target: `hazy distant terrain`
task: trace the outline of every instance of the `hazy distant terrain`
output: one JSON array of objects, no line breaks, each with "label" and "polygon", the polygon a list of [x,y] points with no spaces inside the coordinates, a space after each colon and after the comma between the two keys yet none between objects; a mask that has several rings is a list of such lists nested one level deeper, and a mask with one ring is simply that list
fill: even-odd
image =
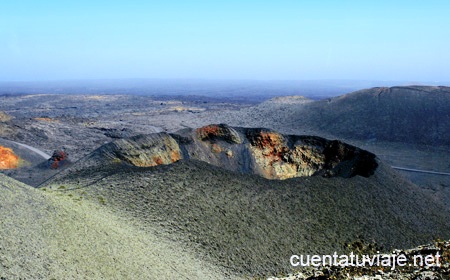
[{"label": "hazy distant terrain", "polygon": [[[302,95],[314,99],[328,98],[363,89],[379,86],[389,86],[415,84],[411,81],[368,81],[346,80],[275,80],[271,81],[259,80],[222,80],[178,79],[169,80],[159,79],[136,79],[108,80],[79,80],[32,82],[0,82],[0,94],[88,94],[92,95],[113,94],[127,94],[153,96],[160,96],[165,95],[179,98],[190,96],[207,96],[242,102],[260,102],[278,96]],[[443,84],[450,86],[450,82]]]}]

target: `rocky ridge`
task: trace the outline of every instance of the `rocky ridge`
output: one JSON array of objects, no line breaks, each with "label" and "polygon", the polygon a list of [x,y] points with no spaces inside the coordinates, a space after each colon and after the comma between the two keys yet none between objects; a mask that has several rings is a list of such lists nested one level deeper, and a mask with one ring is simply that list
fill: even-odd
[{"label": "rocky ridge", "polygon": [[119,139],[103,146],[96,151],[94,155],[117,162],[125,162],[134,166],[143,167],[149,167],[164,164],[170,164],[182,159],[195,159],[236,172],[256,174],[268,179],[283,179],[306,176],[320,175],[326,177],[351,177],[357,175],[367,177],[371,175],[378,166],[374,154],[344,143],[340,141],[333,141],[314,136],[284,135],[268,129],[258,128],[234,128],[224,124],[212,124],[196,129],[187,129],[180,131],[176,134],[158,133],[147,135],[141,135],[125,139]]}]

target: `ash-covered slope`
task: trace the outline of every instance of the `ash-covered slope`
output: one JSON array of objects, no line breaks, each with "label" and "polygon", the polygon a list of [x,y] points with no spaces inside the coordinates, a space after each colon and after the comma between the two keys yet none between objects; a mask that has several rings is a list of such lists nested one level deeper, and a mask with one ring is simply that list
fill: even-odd
[{"label": "ash-covered slope", "polygon": [[[197,130],[187,130],[177,135],[159,134],[128,139],[118,145],[117,141],[101,148],[88,157],[76,163],[42,186],[72,196],[95,202],[144,230],[158,228],[159,235],[182,242],[181,248],[194,249],[202,259],[244,276],[271,274],[290,270],[289,257],[293,254],[331,254],[336,251],[343,252],[344,243],[362,238],[368,241],[375,241],[382,246],[402,248],[428,242],[437,237],[450,238],[450,213],[443,206],[382,162],[370,155],[367,163],[371,174],[347,173],[342,176],[304,176],[283,180],[268,180],[260,176],[265,173],[244,174],[227,170],[207,163],[234,155],[244,167],[258,169],[242,160],[257,161],[250,157],[253,148],[260,149],[258,145],[252,146],[251,135],[261,135],[262,130],[248,130],[223,126],[208,126]],[[356,166],[358,156],[364,155],[363,151],[341,143],[337,151],[352,151],[353,157],[347,162],[341,159],[335,167],[343,163],[342,169],[349,170]],[[132,166],[132,159],[142,154],[141,159],[150,159],[151,167]],[[270,158],[278,156],[278,152],[283,152],[281,158],[286,154],[277,145],[275,149],[262,150],[261,154]],[[287,136],[283,136],[284,145],[291,150],[298,146],[292,145],[292,140],[305,139]],[[320,142],[308,147],[315,147],[319,150],[331,142],[321,138],[311,138]],[[270,148],[279,139],[273,131]],[[182,159],[177,161],[172,156],[174,151],[178,151]],[[139,153],[128,149],[139,147]],[[275,160],[273,164],[285,164]],[[333,174],[341,174],[332,168]],[[227,168],[227,163],[219,166]],[[326,175],[319,170],[318,175]],[[161,161],[168,164],[155,164]]]},{"label": "ash-covered slope", "polygon": [[0,173],[0,279],[170,279],[221,279],[227,277],[220,270],[207,265],[187,251],[179,251],[179,245],[169,240],[158,238],[150,228],[143,231],[116,216],[105,208],[101,208],[79,197],[67,196],[59,192],[33,188],[8,177]]},{"label": "ash-covered slope", "polygon": [[126,139],[117,140],[103,146],[96,151],[90,159],[100,162],[108,161],[113,162],[123,161],[134,166],[147,167],[172,163],[182,159],[195,159],[236,172],[256,174],[269,179],[282,179],[315,175],[349,177],[359,175],[367,177],[373,173],[377,166],[375,155],[339,141],[331,141],[323,138],[312,136],[306,136],[284,135],[267,129],[235,128],[220,123],[220,125],[209,125],[195,130],[187,129],[175,134],[160,133],[148,135],[142,135]]}]

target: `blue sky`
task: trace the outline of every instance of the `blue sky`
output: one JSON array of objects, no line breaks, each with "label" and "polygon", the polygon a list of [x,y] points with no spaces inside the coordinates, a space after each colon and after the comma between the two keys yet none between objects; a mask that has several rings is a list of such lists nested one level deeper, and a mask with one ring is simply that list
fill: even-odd
[{"label": "blue sky", "polygon": [[113,1],[54,1],[44,0],[36,1],[18,0],[14,1],[0,1],[0,81],[34,81],[38,80],[142,78],[299,80],[334,79],[405,81],[450,81],[450,1],[352,1],[262,1]]}]

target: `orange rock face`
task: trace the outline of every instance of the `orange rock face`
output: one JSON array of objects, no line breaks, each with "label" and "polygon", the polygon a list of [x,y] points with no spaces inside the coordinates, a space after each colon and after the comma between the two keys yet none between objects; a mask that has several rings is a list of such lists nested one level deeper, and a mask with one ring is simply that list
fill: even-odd
[{"label": "orange rock face", "polygon": [[156,156],[152,158],[155,164],[155,165],[159,165],[164,164],[164,162],[162,158],[157,156]]},{"label": "orange rock face", "polygon": [[181,159],[181,155],[179,151],[177,150],[175,150],[171,152],[171,162],[173,163],[179,161]]},{"label": "orange rock face", "polygon": [[0,169],[13,169],[18,168],[19,164],[19,160],[20,158],[14,153],[12,149],[1,146],[0,147]]},{"label": "orange rock face", "polygon": [[215,125],[209,125],[197,129],[197,133],[202,140],[206,138],[207,138],[214,137],[212,136],[218,137],[220,133],[219,132],[219,126]]},{"label": "orange rock face", "polygon": [[253,144],[257,147],[262,151],[263,155],[272,157],[280,159],[284,153],[285,153],[290,149],[284,145],[282,136],[280,134],[272,132],[260,132],[259,134],[255,135]]},{"label": "orange rock face", "polygon": [[305,176],[310,176],[324,167],[325,162],[325,158],[321,151],[317,150],[313,146],[305,145],[294,145],[291,149],[288,145],[288,139],[279,133],[270,131],[260,131],[246,134],[251,144],[250,149],[253,155],[256,165],[260,169],[256,171],[264,177],[270,179],[284,179]]},{"label": "orange rock face", "polygon": [[217,125],[215,124],[211,124],[213,125],[208,125],[197,129],[196,132],[200,140],[210,140],[212,141],[221,140],[225,141],[229,143],[233,143],[238,144],[242,143],[242,140],[240,138],[238,133],[232,128],[226,125],[222,124]]},{"label": "orange rock face", "polygon": [[155,166],[163,164],[168,164],[176,162],[180,160],[181,158],[180,152],[177,150],[172,150],[172,151],[162,154],[152,157],[153,163],[142,164],[140,165],[141,167],[150,166]]},{"label": "orange rock face", "polygon": [[285,143],[283,136],[278,133],[266,131],[262,131],[258,133],[252,134],[250,138],[251,145],[250,149],[253,153],[256,163],[262,173],[263,177],[270,178],[283,179],[295,177],[297,170],[296,166],[293,164],[286,161],[290,151],[288,146]]}]

